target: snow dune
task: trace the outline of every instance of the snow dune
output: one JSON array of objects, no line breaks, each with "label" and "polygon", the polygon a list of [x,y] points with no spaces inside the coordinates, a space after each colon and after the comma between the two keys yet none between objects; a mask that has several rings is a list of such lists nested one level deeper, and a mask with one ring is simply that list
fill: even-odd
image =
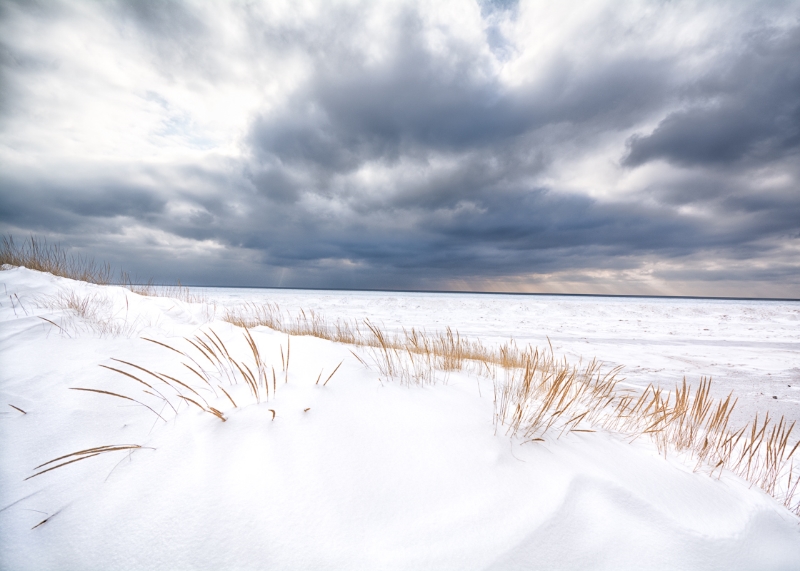
[{"label": "snow dune", "polygon": [[[231,385],[223,370],[214,378],[230,395],[208,387],[184,365],[180,354],[143,337],[188,351],[187,338],[212,331],[244,363],[249,350],[242,330],[217,319],[207,305],[137,295],[120,287],[90,285],[20,268],[0,271],[4,291],[0,311],[0,441],[0,568],[11,569],[645,569],[800,569],[800,520],[765,493],[727,472],[712,477],[672,456],[664,458],[645,437],[629,443],[607,433],[572,433],[525,445],[494,430],[491,379],[462,372],[444,373],[433,387],[405,387],[364,366],[345,345],[309,337],[291,337],[259,326],[251,331],[268,372],[269,392],[257,399],[242,380]],[[158,407],[165,420],[136,403],[106,394],[72,390],[77,387],[103,390],[157,403],[137,381],[100,365],[151,378],[114,358],[181,380],[224,414],[225,422],[189,403]],[[141,445],[141,449],[106,452],[32,477],[38,465],[76,451],[120,443]],[[70,296],[93,299],[94,314],[65,308]],[[446,326],[448,315],[443,307],[437,317]],[[324,387],[322,383],[340,362],[341,366]],[[411,312],[408,325],[421,324]],[[500,338],[501,323],[492,328]]]}]

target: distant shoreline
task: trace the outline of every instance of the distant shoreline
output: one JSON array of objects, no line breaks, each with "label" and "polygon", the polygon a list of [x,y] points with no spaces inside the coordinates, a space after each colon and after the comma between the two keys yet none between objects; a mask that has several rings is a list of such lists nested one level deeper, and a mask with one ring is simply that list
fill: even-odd
[{"label": "distant shoreline", "polygon": [[199,288],[234,289],[296,290],[303,291],[359,292],[376,293],[413,293],[436,294],[465,294],[488,295],[527,296],[554,297],[586,297],[609,298],[660,299],[712,300],[727,301],[763,301],[786,302],[800,302],[800,298],[735,297],[713,296],[648,295],[640,294],[592,294],[570,293],[513,292],[491,291],[437,290],[389,289],[326,288],[304,287],[270,286],[235,286],[213,285],[201,285],[181,284],[185,287]]}]

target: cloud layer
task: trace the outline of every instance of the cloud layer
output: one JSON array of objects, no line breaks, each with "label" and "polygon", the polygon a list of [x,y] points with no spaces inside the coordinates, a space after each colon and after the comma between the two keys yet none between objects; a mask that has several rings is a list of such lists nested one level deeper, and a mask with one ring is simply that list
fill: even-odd
[{"label": "cloud layer", "polygon": [[149,277],[204,284],[411,289],[454,289],[797,297],[800,290],[800,7],[797,3],[589,3],[561,8],[543,2],[315,2],[213,3],[201,2],[35,3],[27,1],[0,6],[0,224],[4,233],[45,235]]}]

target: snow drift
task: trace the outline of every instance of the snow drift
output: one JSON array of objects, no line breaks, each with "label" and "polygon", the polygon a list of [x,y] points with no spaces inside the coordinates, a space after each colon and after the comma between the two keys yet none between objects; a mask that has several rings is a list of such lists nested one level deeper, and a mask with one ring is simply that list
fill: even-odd
[{"label": "snow drift", "polygon": [[[629,442],[610,432],[550,434],[542,441],[524,443],[495,430],[492,379],[465,372],[438,373],[439,383],[410,387],[383,376],[356,347],[305,336],[288,336],[262,326],[250,329],[255,353],[243,329],[217,319],[208,304],[141,296],[121,287],[91,285],[20,268],[0,272],[5,297],[0,307],[0,393],[2,442],[0,478],[0,567],[7,569],[527,569],[800,569],[800,524],[797,518],[764,492],[728,472],[696,472],[674,455],[663,456],[646,437]],[[218,358],[204,360],[201,338]],[[95,452],[102,445],[118,449]]]}]

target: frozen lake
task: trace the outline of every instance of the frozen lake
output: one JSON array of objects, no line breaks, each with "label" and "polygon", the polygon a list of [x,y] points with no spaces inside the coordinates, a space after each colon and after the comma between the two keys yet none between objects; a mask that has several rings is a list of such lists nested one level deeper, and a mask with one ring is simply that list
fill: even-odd
[{"label": "frozen lake", "polygon": [[546,345],[549,337],[556,352],[576,361],[595,358],[613,366],[622,365],[626,382],[641,388],[652,382],[668,388],[685,377],[694,384],[703,376],[712,376],[717,397],[732,390],[740,397],[738,417],[751,417],[756,410],[800,420],[800,301],[734,300],[455,293],[390,292],[231,288],[192,288],[207,295],[209,300],[225,306],[243,302],[273,302],[292,314],[302,309],[316,311],[329,320],[370,318],[392,331],[414,327],[432,332],[449,326],[464,336],[480,339],[489,344],[503,342],[513,337],[520,344]]}]

